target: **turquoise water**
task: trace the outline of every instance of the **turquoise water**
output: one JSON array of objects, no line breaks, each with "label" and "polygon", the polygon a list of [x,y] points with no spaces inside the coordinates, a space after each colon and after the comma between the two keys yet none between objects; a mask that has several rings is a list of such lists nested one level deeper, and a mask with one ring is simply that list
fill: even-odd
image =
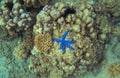
[{"label": "turquoise water", "polygon": [[[19,42],[19,38],[18,37],[16,38],[12,38],[9,36],[5,36],[4,40],[2,37],[4,37],[4,35],[8,32],[5,30],[3,31],[1,27],[0,29],[0,78],[44,78],[38,74],[40,73],[34,73],[28,70],[29,68],[28,64],[29,64],[28,60],[23,60],[25,61],[18,60],[14,57],[12,52],[13,52],[15,47],[17,46]],[[82,74],[77,76],[76,78],[108,78],[112,78],[108,72],[108,69],[112,64],[117,63],[120,65],[120,42],[118,40],[118,36],[112,36],[108,39],[110,39],[110,42],[106,44],[105,45],[105,49],[103,53],[105,53],[102,55],[104,55],[102,63],[98,64],[94,70],[90,71],[88,71]],[[2,20],[0,20],[0,26],[2,26],[1,23],[2,25]],[[120,73],[119,75],[114,78],[120,78]],[[54,3],[58,1],[56,0],[52,2],[51,3],[55,4]],[[119,67],[118,69],[119,74],[120,72],[120,66],[118,66]],[[70,78],[74,78],[76,77],[67,77]],[[56,77],[59,78],[63,78],[61,77]],[[8,39],[11,38],[10,40]],[[78,0],[74,0],[76,1]],[[120,23],[120,20],[119,21]]]}]

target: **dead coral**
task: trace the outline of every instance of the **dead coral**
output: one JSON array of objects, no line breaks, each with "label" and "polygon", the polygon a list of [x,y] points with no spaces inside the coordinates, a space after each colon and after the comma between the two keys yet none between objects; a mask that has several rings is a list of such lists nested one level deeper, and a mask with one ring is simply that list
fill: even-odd
[{"label": "dead coral", "polygon": [[41,33],[35,36],[35,38],[34,43],[35,41],[36,50],[39,52],[43,52],[43,53],[48,51],[50,48],[52,44],[52,40],[51,35],[47,33],[48,34],[41,34]]},{"label": "dead coral", "polygon": [[116,77],[120,76],[120,63],[114,63],[110,65],[108,69],[108,73],[110,76],[110,78],[118,78]]}]

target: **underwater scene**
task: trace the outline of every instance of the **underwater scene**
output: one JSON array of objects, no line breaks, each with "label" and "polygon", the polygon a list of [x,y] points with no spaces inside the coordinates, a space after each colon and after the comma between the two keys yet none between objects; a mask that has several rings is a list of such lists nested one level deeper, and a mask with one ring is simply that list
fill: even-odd
[{"label": "underwater scene", "polygon": [[120,0],[0,0],[0,78],[120,78]]}]

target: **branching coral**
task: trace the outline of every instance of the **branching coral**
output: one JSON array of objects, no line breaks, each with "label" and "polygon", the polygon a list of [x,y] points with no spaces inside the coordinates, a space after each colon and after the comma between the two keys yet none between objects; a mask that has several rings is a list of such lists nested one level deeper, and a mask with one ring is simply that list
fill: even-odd
[{"label": "branching coral", "polygon": [[48,51],[50,48],[52,44],[52,40],[51,35],[47,33],[48,34],[41,34],[41,33],[35,36],[35,38],[34,43],[35,41],[36,50],[39,52],[43,52],[43,53]]},{"label": "branching coral", "polygon": [[26,31],[31,28],[32,28],[32,27],[34,23],[33,16],[35,15],[32,15],[28,12],[26,10],[23,5],[17,2],[15,3],[12,2],[14,1],[5,1],[2,6],[1,8],[2,10],[3,15],[2,13],[1,18],[3,21],[4,25],[8,31],[9,34],[14,37],[18,35],[21,35],[22,33],[22,32]]},{"label": "branching coral", "polygon": [[108,73],[110,76],[110,78],[118,78],[116,77],[120,76],[120,63],[114,63],[110,65],[108,69]]}]

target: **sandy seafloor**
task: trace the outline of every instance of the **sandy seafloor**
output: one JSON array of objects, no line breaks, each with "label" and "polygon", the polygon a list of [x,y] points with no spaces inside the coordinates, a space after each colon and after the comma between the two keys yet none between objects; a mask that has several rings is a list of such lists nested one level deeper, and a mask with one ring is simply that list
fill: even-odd
[{"label": "sandy seafloor", "polygon": [[[9,40],[5,41],[4,40],[0,40],[0,78],[40,78],[38,77],[37,77],[35,73],[30,73],[27,68],[28,67],[26,62],[28,61],[19,61],[14,58],[12,54],[12,50],[13,51],[15,46],[17,45],[17,40],[19,39],[14,39],[10,41]],[[110,64],[118,62],[120,62],[120,57],[117,57],[113,52],[113,47],[114,49],[116,53],[120,55],[120,43],[118,42],[116,37],[111,37],[110,44],[106,44],[105,56],[104,60],[105,58],[105,60],[104,64],[99,66],[98,69],[94,70],[97,72],[94,73],[89,71],[82,75],[76,77],[79,78],[110,78],[109,73],[108,75],[107,68],[108,68]],[[0,35],[4,35],[3,33],[0,32]],[[114,47],[116,45],[117,42],[117,46],[115,48]],[[120,76],[118,77],[116,78],[120,78]]]}]

